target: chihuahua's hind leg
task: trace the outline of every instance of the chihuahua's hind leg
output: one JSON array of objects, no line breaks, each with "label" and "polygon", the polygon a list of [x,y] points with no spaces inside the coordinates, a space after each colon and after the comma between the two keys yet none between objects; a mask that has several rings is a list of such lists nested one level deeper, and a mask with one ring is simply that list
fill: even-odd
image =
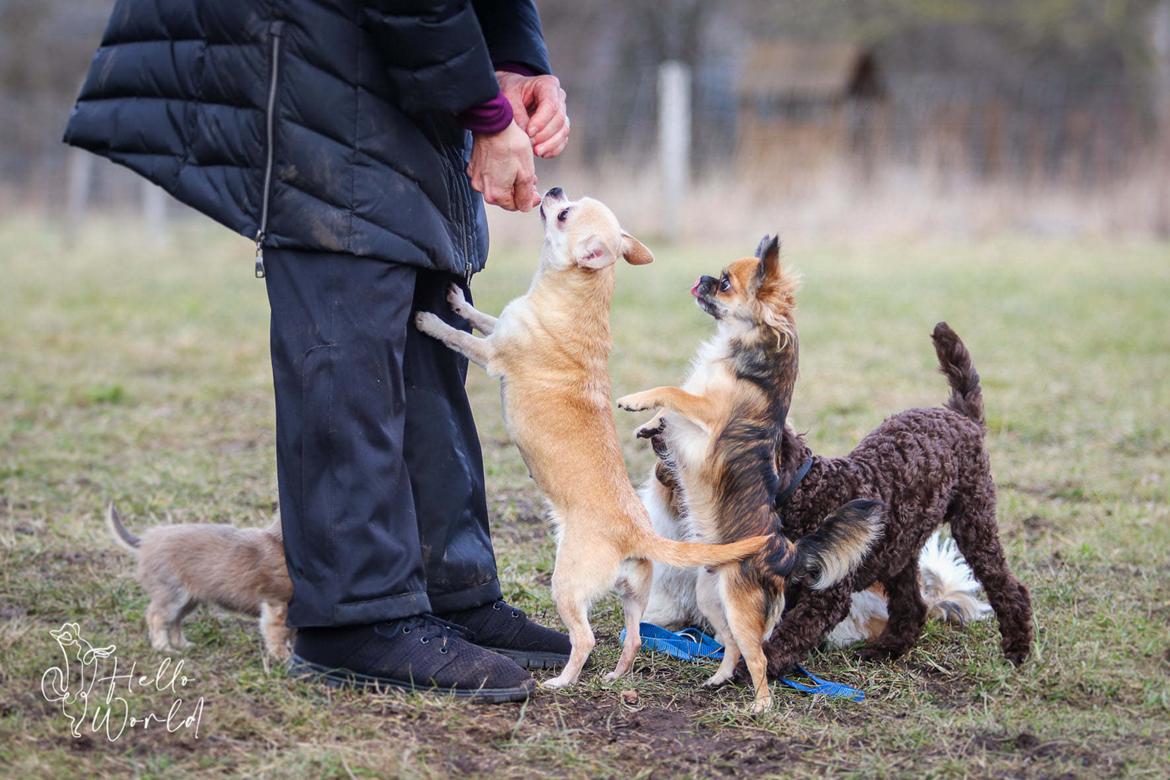
[{"label": "chihuahua's hind leg", "polygon": [[194,601],[189,599],[176,614],[169,624],[168,630],[170,641],[170,646],[174,649],[184,649],[190,647],[191,643],[185,636],[182,629],[182,623],[186,616],[193,610],[196,605]]},{"label": "chihuahua's hind leg", "polygon": [[486,368],[492,353],[490,342],[486,339],[477,337],[449,325],[436,315],[429,312],[418,312],[415,317],[415,323],[418,330],[439,340],[450,348],[462,354],[477,365]]},{"label": "chihuahua's hind leg", "polygon": [[720,593],[729,626],[748,669],[755,692],[752,712],[757,713],[769,709],[772,705],[771,691],[767,677],[767,660],[763,648],[766,614],[763,590],[753,582],[747,581],[736,573],[729,573],[720,581]]},{"label": "chihuahua's hind leg", "polygon": [[562,688],[576,681],[595,644],[595,638],[588,619],[589,608],[595,600],[611,588],[616,580],[621,562],[615,551],[601,545],[591,544],[587,539],[566,537],[560,542],[554,567],[552,590],[557,610],[569,633],[571,644],[570,658],[560,675],[543,683],[546,688]]},{"label": "chihuahua's hind leg", "polygon": [[719,594],[719,573],[700,568],[696,583],[696,603],[703,616],[714,628],[716,640],[724,646],[724,654],[721,664],[715,673],[704,682],[705,687],[717,687],[731,680],[740,658],[740,651],[727,620]]},{"label": "chihuahua's hind leg", "polygon": [[595,638],[588,620],[589,599],[583,597],[583,594],[572,593],[568,594],[562,593],[556,596],[557,611],[568,630],[571,643],[570,659],[560,674],[556,677],[543,682],[541,687],[557,689],[573,684],[577,679],[595,644]]},{"label": "chihuahua's hind leg", "polygon": [[497,325],[497,318],[491,316],[477,310],[467,300],[463,290],[458,284],[451,283],[448,291],[447,300],[454,312],[465,319],[476,329],[486,335],[491,335]]},{"label": "chihuahua's hind leg", "polygon": [[649,597],[653,575],[653,564],[646,560],[630,560],[623,564],[624,580],[618,583],[621,591],[625,622],[626,636],[620,658],[614,670],[605,676],[606,681],[612,681],[628,672],[641,645],[640,634],[640,625]]}]

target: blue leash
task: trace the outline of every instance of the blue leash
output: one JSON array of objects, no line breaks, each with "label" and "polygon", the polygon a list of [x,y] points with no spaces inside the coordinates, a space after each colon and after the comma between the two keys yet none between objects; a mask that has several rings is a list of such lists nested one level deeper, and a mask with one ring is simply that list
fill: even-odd
[{"label": "blue leash", "polygon": [[803,667],[798,665],[796,669],[799,674],[812,681],[815,685],[808,685],[786,677],[782,678],[782,682],[791,688],[805,693],[826,695],[831,697],[847,699],[856,702],[865,700],[865,694],[861,690],[842,683],[838,683],[825,680],[813,674]]},{"label": "blue leash", "polygon": [[[660,653],[683,660],[693,662],[723,659],[723,646],[696,627],[691,627],[675,632],[650,623],[641,623],[639,629],[643,647],[648,651]],[[787,677],[780,679],[784,684],[793,689],[804,693],[834,697],[859,702],[865,699],[864,692],[851,686],[822,679],[801,666],[797,666],[795,671],[814,684],[807,684]],[[623,628],[618,638],[624,642],[627,633]]]}]

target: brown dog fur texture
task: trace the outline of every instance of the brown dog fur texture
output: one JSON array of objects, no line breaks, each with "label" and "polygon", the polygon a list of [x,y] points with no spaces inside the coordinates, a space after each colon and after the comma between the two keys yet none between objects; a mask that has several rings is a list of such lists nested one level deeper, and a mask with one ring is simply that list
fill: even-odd
[{"label": "brown dog fur texture", "polygon": [[730,680],[742,653],[755,687],[755,711],[771,706],[763,646],[784,610],[786,581],[810,580],[815,591],[830,587],[853,571],[880,529],[881,505],[874,501],[855,501],[833,508],[817,529],[794,544],[783,533],[774,505],[782,487],[774,456],[781,441],[798,365],[784,356],[796,353],[795,278],[780,265],[778,241],[763,241],[758,256],[734,261],[717,277],[703,276],[692,290],[700,307],[717,320],[717,336],[704,344],[683,387],[659,387],[618,399],[619,407],[628,411],[665,410],[640,429],[637,435],[663,441],[655,447],[668,453],[664,462],[677,476],[692,536],[710,543],[727,543],[747,536],[772,533],[767,546],[754,557],[698,574],[696,603],[726,648],[722,665],[706,684],[718,685]]},{"label": "brown dog fur texture", "polygon": [[759,551],[765,538],[741,539],[730,545],[689,544],[657,537],[629,480],[613,422],[607,364],[611,346],[609,315],[618,257],[636,266],[653,261],[649,249],[623,231],[612,211],[592,198],[570,203],[558,189],[545,195],[539,210],[546,229],[540,265],[527,294],[510,302],[497,320],[474,309],[454,287],[449,298],[454,310],[485,335],[481,338],[447,325],[427,312],[416,315],[417,326],[499,378],[506,425],[531,474],[548,501],[558,538],[552,595],[572,641],[571,658],[561,674],[543,684],[555,688],[574,683],[595,643],[587,616],[593,602],[616,585],[622,596],[627,636],[619,662],[607,679],[614,679],[629,670],[640,645],[638,625],[648,597],[652,574],[651,559],[684,566],[724,564]]},{"label": "brown dog fur texture", "polygon": [[177,651],[190,645],[182,633],[182,620],[200,603],[214,604],[233,611],[259,616],[261,633],[267,652],[281,661],[289,657],[293,630],[286,627],[287,605],[292,595],[292,586],[287,573],[279,516],[268,527],[239,529],[228,525],[206,524],[182,524],[153,527],[137,537],[127,531],[112,502],[107,509],[107,523],[115,541],[137,556],[137,578],[149,596],[146,618],[150,640],[154,649]]},{"label": "brown dog fur texture", "polygon": [[910,409],[889,418],[867,436],[846,457],[828,458],[813,455],[802,438],[786,427],[778,453],[781,474],[791,475],[807,457],[813,456],[812,468],[782,509],[785,530],[796,536],[817,531],[823,511],[857,495],[883,500],[888,509],[883,535],[854,573],[830,590],[799,592],[785,617],[784,630],[766,645],[769,674],[780,675],[793,666],[849,611],[851,593],[881,582],[889,598],[889,619],[880,637],[861,651],[864,658],[887,658],[901,655],[917,642],[928,613],[920,592],[918,552],[934,530],[946,522],[963,557],[984,589],[1000,626],[1004,656],[1019,665],[1030,652],[1033,635],[1029,590],[1011,574],[998,534],[995,487],[984,442],[985,428],[980,380],[967,349],[949,326],[939,322],[932,335],[941,370],[948,379],[952,393],[943,408]]}]

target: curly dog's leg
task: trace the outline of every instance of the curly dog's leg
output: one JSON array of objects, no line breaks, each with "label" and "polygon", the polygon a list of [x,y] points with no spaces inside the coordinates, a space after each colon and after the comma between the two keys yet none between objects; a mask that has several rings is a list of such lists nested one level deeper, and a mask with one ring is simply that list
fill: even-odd
[{"label": "curly dog's leg", "polygon": [[765,652],[768,659],[768,676],[775,678],[784,675],[801,662],[829,631],[848,615],[851,606],[852,576],[823,591],[808,590],[802,594],[798,603],[784,615],[769,641],[765,645]]},{"label": "curly dog's leg", "polygon": [[899,657],[914,646],[921,634],[927,618],[927,608],[921,596],[918,578],[918,564],[916,558],[896,575],[882,581],[887,593],[889,619],[881,635],[870,645],[861,649],[860,656],[867,661]]},{"label": "curly dog's leg", "polygon": [[995,487],[988,474],[975,490],[965,491],[953,503],[947,515],[953,536],[959,549],[984,589],[997,618],[1002,638],[1002,652],[1014,664],[1021,664],[1030,652],[1033,636],[1031,600],[1028,589],[1010,573],[999,537],[995,514]]}]

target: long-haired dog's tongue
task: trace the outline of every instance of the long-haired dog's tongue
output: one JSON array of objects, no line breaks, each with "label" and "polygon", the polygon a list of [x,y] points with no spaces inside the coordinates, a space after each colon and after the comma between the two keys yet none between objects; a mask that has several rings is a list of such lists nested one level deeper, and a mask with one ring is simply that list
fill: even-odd
[{"label": "long-haired dog's tongue", "polygon": [[695,283],[690,290],[691,294],[695,297],[699,297],[699,293],[698,290],[702,283],[702,278],[700,277]]}]

